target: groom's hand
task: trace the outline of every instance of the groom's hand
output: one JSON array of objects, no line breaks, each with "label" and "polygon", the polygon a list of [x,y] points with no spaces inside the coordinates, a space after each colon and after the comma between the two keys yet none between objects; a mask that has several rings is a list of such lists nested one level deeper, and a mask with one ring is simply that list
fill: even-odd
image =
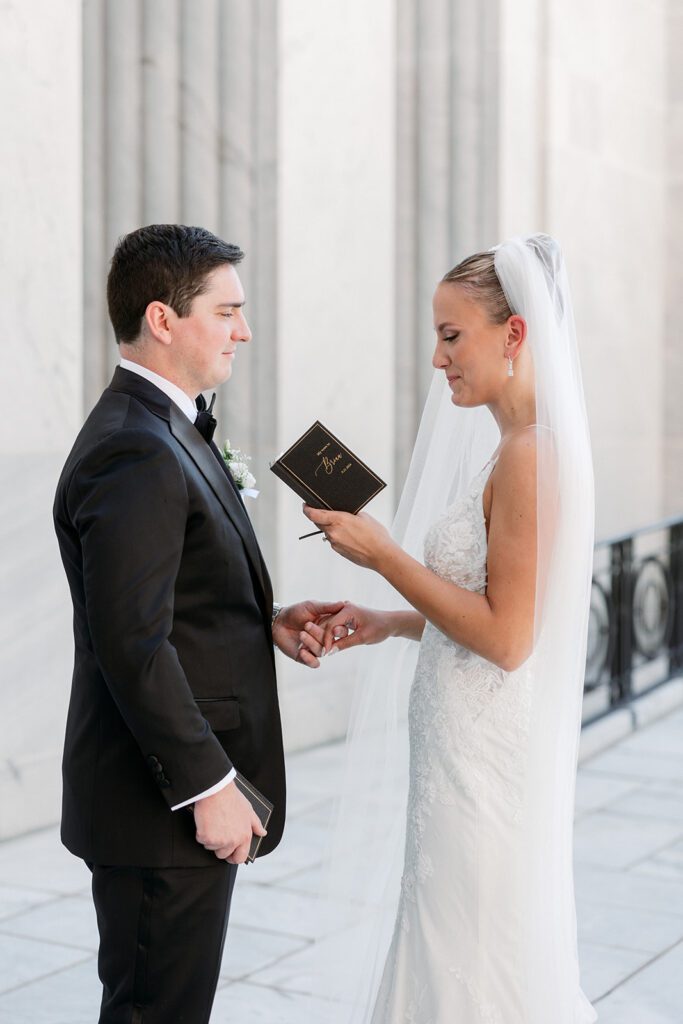
[{"label": "groom's hand", "polygon": [[324,631],[321,624],[331,616],[335,615],[344,608],[345,601],[325,602],[305,601],[283,608],[276,618],[272,629],[273,641],[280,651],[294,660],[311,668],[317,668],[324,653]]},{"label": "groom's hand", "polygon": [[246,862],[253,835],[265,836],[267,833],[251,805],[234,783],[230,783],[217,793],[198,801],[194,805],[194,813],[197,841],[207,849],[214,852],[216,857],[234,864],[240,864]]}]

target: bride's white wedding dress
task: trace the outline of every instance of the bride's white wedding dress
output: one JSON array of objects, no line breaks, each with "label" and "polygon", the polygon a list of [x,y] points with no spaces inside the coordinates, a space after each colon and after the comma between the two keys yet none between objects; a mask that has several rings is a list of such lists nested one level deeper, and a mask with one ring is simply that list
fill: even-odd
[{"label": "bride's white wedding dress", "polygon": [[[405,860],[396,924],[372,1018],[372,1024],[525,1024],[525,973],[519,960],[524,934],[525,855],[519,824],[523,802],[534,655],[516,671],[506,672],[447,638],[427,622],[409,700],[410,769]],[[495,457],[475,477],[468,492],[448,508],[430,529],[425,540],[425,564],[438,575],[472,591],[486,591],[487,538],[482,495],[495,463]],[[574,1022],[581,1024],[595,1020],[596,1014],[577,986]]]}]

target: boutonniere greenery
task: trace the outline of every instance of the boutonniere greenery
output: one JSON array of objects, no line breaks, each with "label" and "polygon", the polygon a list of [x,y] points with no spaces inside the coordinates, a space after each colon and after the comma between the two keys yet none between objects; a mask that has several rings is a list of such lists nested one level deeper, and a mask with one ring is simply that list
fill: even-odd
[{"label": "boutonniere greenery", "polygon": [[248,463],[251,461],[251,457],[245,454],[239,449],[232,449],[230,442],[227,438],[220,451],[227,467],[233,478],[237,487],[244,495],[255,498],[260,493],[255,488],[256,481],[249,469]]}]

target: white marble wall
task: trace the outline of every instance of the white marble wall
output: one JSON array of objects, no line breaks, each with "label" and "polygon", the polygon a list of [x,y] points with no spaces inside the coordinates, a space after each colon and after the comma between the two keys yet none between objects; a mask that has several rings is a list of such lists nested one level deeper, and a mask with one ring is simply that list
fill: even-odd
[{"label": "white marble wall", "polygon": [[[344,4],[312,4],[304,0],[282,0],[280,12],[280,61],[278,178],[279,238],[278,281],[279,307],[278,440],[284,449],[317,418],[340,436],[391,485],[372,505],[372,512],[388,522],[393,501],[394,317],[394,98],[395,66],[394,7],[392,0],[349,0]],[[276,597],[285,602],[307,596],[352,598],[354,570],[335,556],[319,538],[296,540],[310,524],[301,514],[301,501],[282,485],[279,492]],[[281,664],[280,677],[286,740],[290,749],[317,742],[340,732],[348,689],[344,684],[351,662],[336,666],[334,659],[318,674],[288,662]]]},{"label": "white marble wall", "polygon": [[596,4],[588,0],[504,1],[503,6],[503,73],[501,89],[501,235],[541,228],[557,236],[565,249],[572,286],[594,449],[598,535],[604,537],[656,520],[666,513],[663,486],[664,430],[663,409],[665,280],[665,161],[666,3],[662,0],[635,0],[626,7],[617,0]]},{"label": "white marble wall", "polygon": [[[500,23],[492,21],[497,5],[426,5],[407,0],[350,0],[344,5],[279,0],[276,17],[268,18],[266,37],[277,34],[275,63],[267,46],[256,45],[265,66],[253,66],[247,97],[256,105],[222,110],[229,135],[249,141],[254,161],[225,159],[226,221],[252,231],[247,247],[269,256],[249,285],[259,316],[251,370],[227,389],[250,433],[238,440],[259,459],[255,470],[266,479],[272,435],[281,450],[318,417],[360,453],[390,484],[371,511],[389,523],[398,491],[396,437],[406,447],[408,407],[398,396],[411,338],[401,317],[408,308],[418,353],[429,348],[430,324],[417,324],[409,272],[396,266],[397,238],[408,254],[429,246],[432,230],[456,249],[482,235],[546,229],[563,242],[572,276],[596,458],[599,532],[604,535],[680,510],[680,367],[676,260],[681,232],[680,85],[670,40],[681,38],[681,20],[665,0],[593,3],[582,0],[499,0]],[[0,554],[4,568],[0,596],[0,838],[58,818],[60,754],[72,656],[69,600],[52,531],[50,508],[56,475],[82,419],[82,382],[102,379],[102,289],[109,243],[102,249],[85,298],[99,350],[93,359],[82,348],[81,101],[85,99],[87,166],[94,168],[86,198],[88,246],[95,252],[102,227],[91,212],[112,205],[103,199],[103,120],[81,88],[81,3],[76,0],[8,0],[0,5],[0,84],[14,102],[0,106],[0,200],[5,243],[0,250],[4,297],[0,309],[4,362],[9,371],[0,444]],[[354,597],[359,573],[316,539],[296,540],[307,528],[297,497],[270,479],[258,527],[270,552],[277,599]],[[363,653],[330,660],[318,674],[281,660],[280,682],[286,743],[291,751],[342,733],[352,674]],[[263,39],[262,9],[245,0],[206,0],[201,9],[230,31],[244,17],[252,42]],[[448,141],[418,112],[417,89],[437,95],[444,84],[456,87]],[[180,209],[178,192],[149,192],[164,167],[138,161],[141,179],[129,185],[149,198],[148,210]],[[104,67],[106,40],[100,0],[85,5],[90,64]],[[447,13],[454,53],[451,78],[434,65],[426,82],[414,78],[443,40],[437,30]],[[173,47],[165,65],[144,71],[145,117],[152,117],[157,87],[178,80]],[[176,12],[165,25],[177,45],[179,16],[189,17],[192,4],[146,0],[143,42],[152,32],[153,12]],[[137,4],[110,4],[113,27],[136,17]],[[448,192],[451,219],[442,231],[434,197]],[[266,102],[275,65],[280,81],[276,117]],[[218,91],[225,97],[245,69],[235,63]],[[448,149],[454,160],[446,189],[442,159]],[[277,288],[270,288],[271,253],[277,252]],[[162,122],[176,138],[176,108]],[[420,179],[408,213],[400,201]],[[440,169],[439,190],[429,186],[433,162]],[[669,73],[666,78],[665,21],[669,17]],[[664,127],[665,103],[677,115]],[[413,30],[417,49],[411,71],[410,46]],[[119,232],[111,213],[108,238]]]},{"label": "white marble wall", "polygon": [[681,382],[683,378],[683,352],[680,305],[683,288],[683,63],[680,58],[683,48],[683,4],[678,0],[667,0],[668,17],[666,29],[667,52],[666,59],[667,89],[666,146],[664,163],[665,183],[665,286],[666,304],[664,373],[665,377],[664,422],[665,426],[664,453],[664,511],[666,515],[677,515],[683,507],[683,403],[681,399]]},{"label": "white marble wall", "polygon": [[0,162],[0,218],[3,240],[0,250],[0,279],[3,283],[0,322],[5,379],[0,454],[0,560],[2,564],[0,602],[0,838],[54,821],[58,813],[61,749],[72,658],[70,603],[52,527],[51,508],[56,477],[82,417],[80,7],[78,0],[8,0],[0,6],[0,117],[3,158]]}]

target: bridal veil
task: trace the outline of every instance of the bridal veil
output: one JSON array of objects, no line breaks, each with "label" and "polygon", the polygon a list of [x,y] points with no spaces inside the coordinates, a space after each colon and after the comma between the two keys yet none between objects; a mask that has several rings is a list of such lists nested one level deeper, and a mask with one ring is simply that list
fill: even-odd
[{"label": "bridal veil", "polygon": [[[505,242],[494,249],[495,269],[511,310],[525,318],[535,377],[537,434],[537,569],[530,738],[526,762],[525,798],[520,823],[525,864],[520,897],[526,910],[519,950],[526,1024],[581,1024],[595,1016],[580,994],[572,863],[572,827],[593,553],[593,481],[589,434],[569,288],[561,250],[550,236],[539,234]],[[368,1024],[394,925],[403,859],[407,781],[406,703],[419,645],[408,641],[391,640],[363,651],[356,680],[343,771],[323,874],[319,937],[313,958],[312,992],[329,1001],[329,1021],[338,1024]],[[486,406],[473,409],[455,407],[443,373],[436,373],[426,402],[405,486],[392,528],[394,539],[420,562],[427,528],[466,490],[498,445],[499,431]],[[385,608],[407,607],[381,577],[366,573],[365,592],[349,595],[359,604]]]}]

